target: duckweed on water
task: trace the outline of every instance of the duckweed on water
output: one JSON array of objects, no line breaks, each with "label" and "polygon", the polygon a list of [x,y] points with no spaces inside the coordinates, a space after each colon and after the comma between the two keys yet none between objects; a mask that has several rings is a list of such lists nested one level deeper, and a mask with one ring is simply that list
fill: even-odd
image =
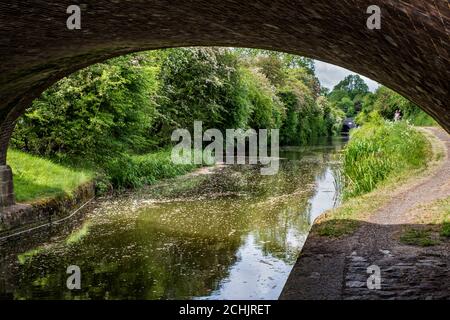
[{"label": "duckweed on water", "polygon": [[[23,254],[17,267],[11,269],[5,278],[14,292],[0,291],[0,297],[72,299],[232,299],[247,298],[277,299],[305,240],[312,219],[321,212],[336,205],[337,193],[335,178],[340,165],[331,157],[341,146],[337,145],[326,148],[291,150],[285,154],[278,174],[273,176],[260,176],[258,168],[244,165],[217,168],[212,174],[176,178],[123,197],[103,201],[91,212],[82,227],[62,241],[52,241],[44,249]],[[66,269],[70,265],[78,265],[82,273],[82,290],[69,292],[64,285],[67,278]]]}]

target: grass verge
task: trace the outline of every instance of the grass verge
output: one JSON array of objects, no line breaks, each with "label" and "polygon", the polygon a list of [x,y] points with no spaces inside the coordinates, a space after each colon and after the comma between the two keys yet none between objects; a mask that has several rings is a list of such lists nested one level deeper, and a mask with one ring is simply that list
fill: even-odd
[{"label": "grass verge", "polygon": [[[343,154],[345,165],[343,170],[346,181],[345,187],[346,191],[344,203],[339,207],[329,211],[317,219],[312,232],[321,236],[338,237],[352,233],[359,226],[360,222],[369,216],[402,191],[402,186],[415,180],[426,177],[441,162],[443,155],[442,146],[435,137],[424,132],[413,128],[404,123],[392,124],[378,123],[376,129],[373,124],[362,128],[352,135],[352,139]],[[413,150],[416,143],[420,143],[418,147],[419,151]],[[379,173],[375,168],[384,171]],[[351,168],[352,163],[357,168]],[[405,141],[409,136],[410,141]],[[407,146],[401,145],[406,142]]]},{"label": "grass verge", "polygon": [[93,174],[89,171],[77,170],[57,164],[51,161],[16,150],[9,150],[7,161],[13,170],[15,195],[18,202],[29,202],[37,199],[50,198],[71,193],[79,186],[87,182],[93,178]]},{"label": "grass verge", "polygon": [[157,181],[182,175],[192,171],[201,166],[194,164],[174,164],[171,157],[172,149],[165,149],[152,153],[140,155],[126,155],[123,157],[114,159],[105,164],[102,169],[106,176],[106,184],[110,183],[110,187],[117,189],[132,189],[153,184]]},{"label": "grass verge", "polygon": [[137,188],[154,183],[163,179],[171,178],[185,174],[199,167],[199,165],[191,164],[175,164],[171,161],[171,149],[166,149],[143,155],[129,155],[125,154],[121,157],[116,157],[107,161],[101,165],[93,166],[89,169],[68,165],[57,164],[50,160],[15,150],[9,150],[7,162],[13,168],[16,202],[31,202],[38,199],[52,198],[62,195],[69,195],[81,185],[95,178],[97,192],[101,194],[114,189],[120,190]]},{"label": "grass verge", "polygon": [[343,154],[343,173],[345,180],[344,198],[349,198],[364,194],[373,190],[382,182],[393,176],[400,176],[405,172],[424,167],[429,159],[431,152],[431,146],[424,135],[405,122],[401,122],[393,123],[380,119],[366,124],[362,127],[353,131],[351,135],[351,140],[345,148]]}]

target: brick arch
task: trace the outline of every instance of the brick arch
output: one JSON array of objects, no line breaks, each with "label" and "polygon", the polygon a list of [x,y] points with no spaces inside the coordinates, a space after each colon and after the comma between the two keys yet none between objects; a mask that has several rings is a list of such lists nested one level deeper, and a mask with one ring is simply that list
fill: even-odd
[{"label": "brick arch", "polygon": [[[54,82],[78,69],[114,56],[137,51],[178,46],[229,46],[263,48],[298,54],[335,64],[369,77],[399,92],[423,108],[450,132],[449,86],[450,82],[450,8],[447,0],[319,0],[132,0],[64,0],[57,3],[40,0],[17,0],[8,4],[0,3],[0,168],[6,169],[6,151],[15,122],[41,93]],[[67,30],[67,6],[77,3],[81,8],[81,30]],[[370,30],[366,27],[367,9],[371,5],[379,5],[382,13],[381,30]],[[0,197],[0,206],[10,203]],[[0,194],[3,187],[0,169]]]}]

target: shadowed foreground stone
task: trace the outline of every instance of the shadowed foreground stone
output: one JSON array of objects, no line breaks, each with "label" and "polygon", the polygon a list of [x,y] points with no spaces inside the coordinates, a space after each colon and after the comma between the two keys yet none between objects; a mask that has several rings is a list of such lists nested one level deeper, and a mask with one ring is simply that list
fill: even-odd
[{"label": "shadowed foreground stone", "polygon": [[[0,166],[5,164],[8,143],[16,121],[42,92],[56,81],[79,69],[112,57],[136,51],[179,46],[222,46],[251,47],[276,50],[303,55],[341,66],[369,77],[399,92],[419,105],[439,122],[446,130],[450,131],[449,93],[450,73],[449,43],[450,13],[448,0],[425,1],[421,0],[255,0],[251,1],[233,0],[208,0],[174,1],[162,0],[108,1],[104,0],[86,1],[71,0],[67,1],[18,0],[0,3]],[[67,6],[77,4],[81,6],[81,30],[67,30]],[[366,26],[368,6],[377,4],[382,12],[381,30],[369,30]]]}]

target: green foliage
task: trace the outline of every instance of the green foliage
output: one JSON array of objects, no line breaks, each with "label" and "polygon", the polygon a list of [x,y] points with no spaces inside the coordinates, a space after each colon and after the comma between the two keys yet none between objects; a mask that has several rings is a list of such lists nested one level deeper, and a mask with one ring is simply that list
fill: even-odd
[{"label": "green foliage", "polygon": [[261,73],[265,75],[274,86],[280,86],[284,84],[285,80],[285,73],[286,67],[283,62],[278,56],[270,55],[264,56],[259,56],[256,62],[252,63],[259,69]]},{"label": "green foliage", "polygon": [[187,173],[198,167],[198,165],[191,164],[187,165],[178,165],[173,163],[171,159],[171,150],[168,149],[146,154],[135,156],[126,156],[113,159],[104,166],[109,179],[114,187],[121,189],[131,188],[135,188],[151,184],[159,180],[173,177]]},{"label": "green foliage", "polygon": [[348,97],[346,96],[336,103],[336,106],[341,110],[348,116],[350,117],[354,116],[355,111],[355,107],[353,101]]},{"label": "green foliage", "polygon": [[315,93],[315,87],[314,82],[304,81],[309,76],[304,70],[299,69],[289,72],[286,78],[284,87],[279,88],[278,94],[286,109],[285,119],[280,129],[280,140],[281,144],[290,145],[300,145],[309,143],[318,137],[339,133],[342,123],[344,117],[342,112],[328,102],[327,98],[322,96],[317,97]]},{"label": "green foliage", "polygon": [[183,128],[192,128],[194,120],[203,122],[204,129],[211,128],[224,129],[245,126],[248,119],[250,107],[245,98],[245,92],[242,84],[237,57],[227,49],[211,48],[189,48],[185,49],[170,49],[167,56],[162,65],[159,77],[161,84],[160,99],[158,109],[159,117],[155,132],[160,138],[160,144],[167,144],[174,129]]},{"label": "green foliage", "polygon": [[279,128],[281,125],[284,112],[284,107],[277,95],[276,88],[272,86],[266,76],[255,69],[243,69],[242,72],[244,83],[246,90],[246,98],[250,107],[248,110],[250,111],[247,117],[247,126],[254,129],[264,129]]},{"label": "green foliage", "polygon": [[161,124],[157,128],[162,140],[176,127],[192,128],[193,120],[202,120],[205,128],[215,127],[220,129],[231,128],[281,128],[281,144],[305,144],[319,136],[337,133],[343,117],[334,107],[321,100],[321,105],[315,102],[320,94],[320,87],[310,60],[285,54],[268,52],[263,50],[239,49],[234,50],[202,48],[172,49],[162,65],[160,96],[162,100],[159,107],[159,113],[163,114]]},{"label": "green foliage", "polygon": [[203,129],[214,128],[224,130],[228,128],[281,129],[281,144],[306,144],[321,136],[338,134],[345,114],[321,95],[322,90],[315,74],[313,60],[292,55],[262,50],[213,48],[184,48],[152,51],[115,58],[79,71],[61,80],[42,94],[33,104],[30,110],[20,119],[12,139],[12,145],[18,149],[78,167],[88,167],[97,172],[97,191],[102,193],[114,188],[133,188],[192,170],[195,166],[176,166],[171,163],[167,151],[156,151],[171,145],[170,137],[174,129],[185,128],[192,130],[194,121],[203,121]]},{"label": "green foliage", "polygon": [[367,116],[373,111],[377,111],[382,117],[389,120],[393,120],[396,110],[400,110],[403,120],[408,120],[411,124],[421,126],[432,126],[436,125],[435,119],[433,119],[416,105],[392,90],[384,86],[380,86],[374,94],[367,95],[363,100],[362,108],[362,112],[359,116],[358,123],[363,124],[366,120]]},{"label": "green foliage", "polygon": [[319,109],[323,110],[325,124],[325,128],[328,130],[327,135],[339,135],[342,130],[342,124],[345,117],[345,113],[340,109],[333,106],[325,96],[320,96],[316,99],[316,103]]},{"label": "green foliage", "polygon": [[327,96],[332,105],[345,112],[347,117],[356,117],[356,122],[361,125],[368,120],[368,115],[373,111],[377,111],[384,119],[393,120],[396,110],[400,110],[403,118],[407,120],[412,124],[416,125],[431,126],[437,123],[418,107],[400,95],[384,86],[380,86],[375,93],[369,92],[367,85],[361,77],[357,75],[349,75],[335,86],[334,88]]},{"label": "green foliage", "polygon": [[334,88],[328,95],[329,100],[338,108],[345,112],[347,117],[354,117],[360,110],[364,102],[370,94],[367,84],[364,81],[359,75],[349,75],[337,84]]},{"label": "green foliage", "polygon": [[281,128],[280,134],[281,144],[292,145],[298,145],[305,144],[313,140],[317,136],[326,134],[323,129],[323,125],[321,111],[315,103],[307,87],[302,83],[295,79],[291,79],[287,85],[280,91],[280,97],[286,107],[286,120],[284,124]]},{"label": "green foliage", "polygon": [[347,198],[363,194],[371,191],[380,183],[391,177],[398,175],[407,170],[425,166],[429,152],[429,144],[424,136],[406,123],[404,122],[393,123],[387,122],[375,114],[371,116],[372,121],[366,124],[352,133],[350,141],[346,147],[343,154],[343,170],[345,178],[345,195]]},{"label": "green foliage", "polygon": [[322,97],[318,100],[320,93],[320,85],[314,74],[308,69],[303,66],[298,66],[286,63],[277,56],[264,56],[256,60],[255,64],[261,72],[265,74],[275,88],[278,96],[283,106],[283,120],[280,127],[280,143],[286,145],[297,145],[306,144],[318,137],[336,133],[335,127],[340,125],[341,119],[336,117],[336,113],[330,115],[333,111],[331,106],[326,102],[326,98]]},{"label": "green foliage", "polygon": [[369,91],[367,85],[362,78],[358,75],[351,74],[346,77],[341,81],[334,87],[333,91],[345,92],[348,97],[353,100],[358,96],[362,97],[366,95]]},{"label": "green foliage", "polygon": [[151,144],[146,135],[152,123],[155,113],[155,106],[151,99],[157,87],[155,80],[156,69],[145,65],[142,61],[146,58],[141,55],[132,55],[124,57],[117,58],[81,70],[68,77],[64,78],[44,92],[40,98],[34,101],[31,109],[20,119],[12,139],[12,145],[19,149],[39,155],[56,157],[65,159],[70,158],[77,158],[86,161],[100,162],[106,157],[113,157],[126,150],[137,151],[146,150]]},{"label": "green foliage", "polygon": [[[315,75],[315,65],[313,59],[296,55],[274,51],[257,49],[237,48],[236,47],[235,51],[244,59],[250,60],[249,64],[254,64],[254,60],[259,67],[264,70],[280,70],[294,69],[301,68],[307,70],[308,74]],[[264,65],[270,66],[271,65],[277,67],[274,69],[273,67],[265,68]],[[267,74],[263,71],[270,80],[271,76]]]}]

